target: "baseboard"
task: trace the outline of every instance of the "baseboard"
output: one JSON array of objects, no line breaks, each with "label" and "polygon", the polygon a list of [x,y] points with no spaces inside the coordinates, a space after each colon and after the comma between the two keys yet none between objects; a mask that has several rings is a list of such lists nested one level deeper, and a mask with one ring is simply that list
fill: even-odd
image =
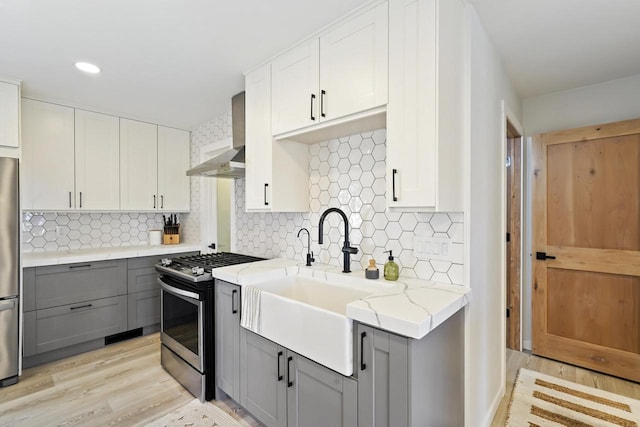
[{"label": "baseboard", "polygon": [[490,409],[482,423],[480,425],[484,427],[490,427],[493,420],[497,412],[499,406],[503,398],[506,391],[506,384],[503,383],[495,397],[490,407]]}]

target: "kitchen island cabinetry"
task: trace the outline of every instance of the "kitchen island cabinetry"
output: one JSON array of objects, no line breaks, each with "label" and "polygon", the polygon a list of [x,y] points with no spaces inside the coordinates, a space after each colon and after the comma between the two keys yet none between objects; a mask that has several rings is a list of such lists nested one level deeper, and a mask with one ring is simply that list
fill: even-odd
[{"label": "kitchen island cabinetry", "polygon": [[261,422],[268,426],[292,427],[297,426],[357,426],[357,383],[353,378],[345,377],[241,327],[241,394],[240,403]]},{"label": "kitchen island cabinetry", "polygon": [[420,340],[410,339],[362,324],[357,325],[358,351],[357,369],[358,381],[358,425],[362,427],[383,426],[406,427],[437,426],[464,426],[464,340],[463,309],[454,315]]},{"label": "kitchen island cabinetry", "polygon": [[272,63],[272,88],[273,94],[272,135],[280,135],[314,125],[369,110],[387,104],[388,73],[388,6],[385,2],[338,23],[319,35],[311,38],[274,59]]},{"label": "kitchen island cabinetry", "polygon": [[389,0],[389,100],[387,108],[387,206],[393,209],[456,212],[462,211],[464,207],[463,200],[464,86],[464,3],[460,0]]},{"label": "kitchen island cabinetry", "polygon": [[245,147],[246,173],[245,189],[246,193],[246,208],[248,212],[256,211],[273,212],[307,212],[309,208],[309,177],[308,162],[309,150],[307,145],[291,141],[274,141],[271,134],[271,66],[267,64],[245,75],[246,143]]},{"label": "kitchen island cabinetry", "polygon": [[[215,290],[215,336],[217,341],[215,346],[216,358],[216,387],[230,397],[236,401],[240,401],[240,287],[236,285],[222,281],[216,279]],[[215,397],[219,399],[220,395]]]}]

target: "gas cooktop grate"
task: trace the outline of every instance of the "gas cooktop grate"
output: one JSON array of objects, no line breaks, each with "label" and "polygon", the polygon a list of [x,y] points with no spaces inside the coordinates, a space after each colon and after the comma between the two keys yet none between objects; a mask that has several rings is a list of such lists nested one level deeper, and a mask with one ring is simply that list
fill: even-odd
[{"label": "gas cooktop grate", "polygon": [[179,263],[196,267],[202,267],[208,270],[215,268],[263,260],[265,259],[262,258],[246,255],[223,252],[218,253],[206,254],[174,258],[173,261]]}]

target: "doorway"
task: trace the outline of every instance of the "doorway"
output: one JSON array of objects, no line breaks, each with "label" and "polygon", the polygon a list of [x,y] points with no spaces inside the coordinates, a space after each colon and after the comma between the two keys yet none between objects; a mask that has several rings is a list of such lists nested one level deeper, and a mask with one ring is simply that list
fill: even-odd
[{"label": "doorway", "polygon": [[521,351],[521,302],[522,242],[522,148],[522,136],[508,118],[506,124],[506,201],[506,258],[505,262],[506,268],[506,347],[513,350]]},{"label": "doorway", "polygon": [[640,119],[620,122],[541,134],[533,137],[532,180],[533,233],[532,314],[533,350],[535,354],[640,382]]}]

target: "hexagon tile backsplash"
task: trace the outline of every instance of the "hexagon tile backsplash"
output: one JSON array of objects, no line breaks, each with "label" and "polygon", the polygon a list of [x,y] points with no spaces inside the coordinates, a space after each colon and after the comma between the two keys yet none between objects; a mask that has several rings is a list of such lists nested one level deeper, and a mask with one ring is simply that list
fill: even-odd
[{"label": "hexagon tile backsplash", "polygon": [[[368,265],[368,260],[373,257],[381,270],[387,259],[386,250],[392,250],[404,276],[455,284],[463,284],[463,213],[408,213],[386,212],[385,190],[386,186],[386,131],[382,129],[324,142],[310,146],[310,213],[245,213],[244,178],[235,181],[236,205],[236,251],[271,257],[284,257],[305,260],[307,236],[295,237],[302,226],[310,230],[312,240],[311,247],[317,261],[342,266],[341,245],[343,241],[344,226],[338,214],[327,216],[325,227],[325,245],[318,245],[318,224],[321,213],[328,207],[340,207],[349,218],[351,244],[359,249],[359,253],[352,256],[353,269],[358,263],[364,268]],[[419,260],[413,255],[413,235],[450,237],[453,243],[450,252],[451,261]]]},{"label": "hexagon tile backsplash", "polygon": [[148,230],[162,228],[162,215],[153,213],[61,213],[49,212],[43,213],[23,212],[22,233],[24,252],[35,252],[76,249],[143,245],[148,243]]}]

